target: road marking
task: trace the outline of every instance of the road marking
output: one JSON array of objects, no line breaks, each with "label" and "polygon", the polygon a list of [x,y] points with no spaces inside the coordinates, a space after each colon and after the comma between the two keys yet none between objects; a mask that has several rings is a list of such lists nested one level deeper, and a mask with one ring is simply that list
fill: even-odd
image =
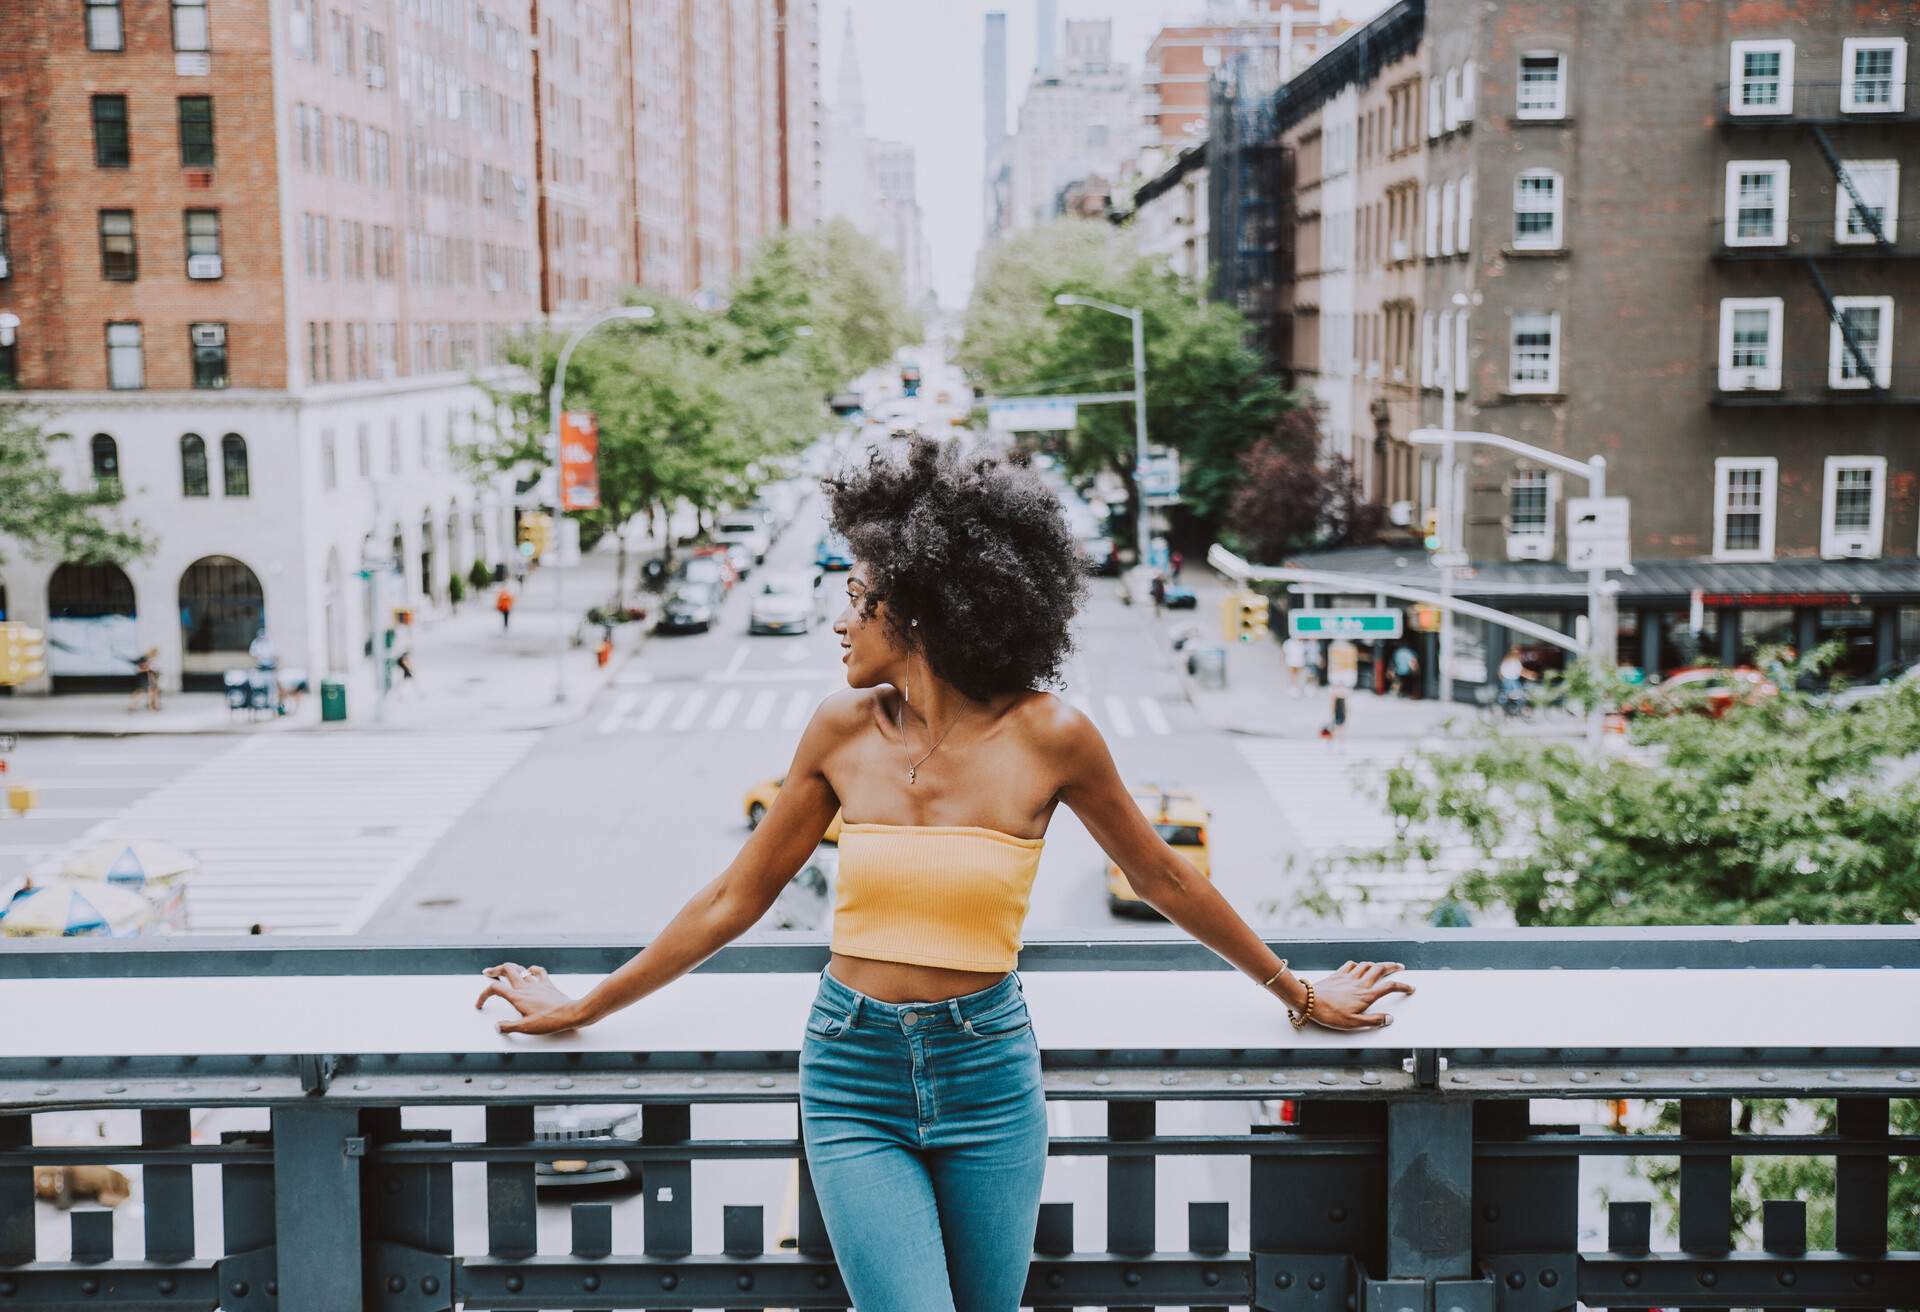
[{"label": "road marking", "polygon": [[664,718],[676,697],[675,693],[669,691],[656,694],[649,702],[634,726],[636,732],[649,732],[656,728]]},{"label": "road marking", "polygon": [[638,694],[627,693],[619,696],[610,712],[597,727],[597,733],[604,735],[615,732],[626,715],[639,700]]},{"label": "road marking", "polygon": [[1143,697],[1139,699],[1142,715],[1152,733],[1156,735],[1165,735],[1170,733],[1170,725],[1157,700],[1149,697]]},{"label": "road marking", "polygon": [[743,723],[744,729],[757,730],[764,726],[772,712],[778,695],[774,690],[768,689],[756,694]]},{"label": "road marking", "polygon": [[806,692],[798,690],[792,693],[780,722],[780,728],[788,730],[800,728],[805,721],[811,706],[811,700]]},{"label": "road marking", "polygon": [[709,696],[703,691],[696,690],[689,694],[679,713],[672,722],[670,727],[675,732],[683,732],[689,729],[704,708]]},{"label": "road marking", "polygon": [[742,695],[738,689],[728,689],[719,699],[707,724],[708,730],[721,730],[726,728],[741,699]]},{"label": "road marking", "polygon": [[1121,737],[1134,737],[1134,727],[1132,718],[1126,708],[1124,701],[1119,696],[1108,696],[1105,700],[1106,708],[1117,735]]},{"label": "road marking", "polygon": [[731,676],[738,672],[745,663],[749,655],[749,650],[745,643],[740,643],[735,649],[724,671],[726,675]]}]

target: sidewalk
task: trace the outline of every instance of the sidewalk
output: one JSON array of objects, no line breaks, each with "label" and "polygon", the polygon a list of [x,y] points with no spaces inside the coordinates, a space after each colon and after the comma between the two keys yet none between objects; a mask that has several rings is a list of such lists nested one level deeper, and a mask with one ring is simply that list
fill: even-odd
[{"label": "sidewalk", "polygon": [[[317,672],[301,708],[285,716],[258,718],[229,711],[221,693],[164,693],[160,712],[129,711],[127,693],[0,698],[0,731],[26,735],[251,734],[303,731],[462,729],[498,730],[543,728],[575,720],[626,659],[643,644],[651,621],[614,626],[614,655],[604,669],[595,661],[599,630],[589,629],[583,646],[566,645],[561,661],[567,700],[556,702],[556,647],[562,627],[570,634],[588,608],[611,595],[616,564],[615,545],[609,538],[573,566],[536,568],[517,594],[510,625],[503,631],[492,588],[468,597],[456,611],[443,608],[417,614],[412,645],[416,689],[394,686],[379,714],[371,664],[356,651],[347,678],[348,717],[345,722],[321,723]],[[629,587],[637,575],[644,544],[629,561]]]}]

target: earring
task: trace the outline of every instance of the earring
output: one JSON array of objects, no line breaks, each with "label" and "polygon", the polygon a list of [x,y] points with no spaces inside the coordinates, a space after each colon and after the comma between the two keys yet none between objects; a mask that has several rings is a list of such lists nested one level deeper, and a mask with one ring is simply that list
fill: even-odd
[{"label": "earring", "polygon": [[903,679],[903,697],[906,702],[910,703],[911,699],[910,694],[910,679]]}]

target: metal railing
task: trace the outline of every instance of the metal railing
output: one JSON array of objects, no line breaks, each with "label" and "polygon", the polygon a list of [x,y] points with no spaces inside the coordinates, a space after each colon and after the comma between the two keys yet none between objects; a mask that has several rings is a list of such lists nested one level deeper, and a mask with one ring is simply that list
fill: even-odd
[{"label": "metal railing", "polygon": [[[1824,125],[1881,122],[1910,123],[1920,118],[1920,83],[1909,82],[1892,88],[1891,95],[1864,101],[1860,92],[1850,101],[1842,81],[1811,81],[1796,79],[1791,83],[1791,105],[1773,112],[1761,112],[1756,108],[1734,113],[1731,84],[1722,82],[1715,85],[1715,101],[1718,120],[1725,125],[1776,125],[1782,123],[1816,123]],[[1877,97],[1877,88],[1863,94]]]},{"label": "metal railing", "polygon": [[[1890,1129],[1892,1100],[1920,1096],[1920,928],[1436,932],[1408,936],[1317,936],[1282,948],[1306,972],[1361,958],[1404,960],[1421,993],[1389,1030],[1354,1036],[1292,1032],[1269,1000],[1199,945],[1170,934],[1030,943],[1021,954],[1051,1101],[1105,1104],[1105,1132],[1054,1137],[1052,1159],[1104,1159],[1105,1248],[1076,1250],[1072,1203],[1043,1204],[1024,1303],[1032,1307],[1246,1307],[1293,1312],[1552,1312],[1573,1307],[1909,1307],[1920,1305],[1920,1258],[1906,1213],[1890,1249],[1890,1160],[1920,1155],[1920,1138]],[[581,976],[611,969],[633,949],[613,942],[413,943],[260,939],[33,945],[0,952],[0,1308],[225,1309],[846,1308],[847,1297],[795,1137],[694,1137],[692,1112],[796,1101],[796,1038],[827,948],[819,941],[742,942],[670,987],[707,1023],[673,1043],[505,1040],[480,1016],[469,1034],[444,1006],[477,993],[475,971],[508,955]],[[537,1106],[640,1103],[638,1139],[568,1140],[564,1156],[614,1156],[640,1165],[640,1243],[616,1248],[611,1203],[574,1203],[564,1247],[539,1241],[535,1167],[560,1153],[534,1132]],[[1766,1200],[1760,1245],[1735,1247],[1736,1158],[1833,1158],[1833,1249],[1808,1251],[1806,1200]],[[120,1243],[108,1210],[71,1210],[67,1259],[42,1258],[37,1234],[55,1220],[32,1196],[35,1167],[117,1166],[138,1180],[145,1246]],[[1678,1159],[1672,1240],[1646,1200],[1608,1206],[1605,1248],[1579,1246],[1583,1169],[1625,1158]],[[792,1244],[766,1252],[763,1203],[695,1195],[695,1163],[758,1160],[798,1164]],[[1161,1163],[1222,1156],[1247,1162],[1245,1190],[1188,1203],[1184,1249],[1158,1246],[1155,1187]],[[35,1116],[98,1108],[138,1111],[139,1142],[78,1146],[34,1142]],[[1736,1134],[1740,1099],[1835,1099],[1833,1133]],[[1610,1133],[1572,1123],[1598,1099],[1677,1101],[1677,1133]],[[1244,1133],[1169,1134],[1179,1103],[1245,1108]],[[257,1114],[263,1127],[196,1141],[193,1117],[212,1108]],[[478,1139],[415,1125],[426,1113],[464,1107],[485,1117]],[[718,1251],[694,1252],[697,1211],[722,1215]],[[207,1172],[218,1173],[219,1245],[208,1254],[206,1236]],[[455,1234],[484,1218],[484,1251],[464,1251]],[[1286,1124],[1252,1111],[1282,1098],[1298,1111]],[[669,1004],[664,991],[602,1027]],[[768,1025],[775,999],[799,1009]]]},{"label": "metal railing", "polygon": [[1847,386],[1834,387],[1830,370],[1824,366],[1799,366],[1782,369],[1776,382],[1759,371],[1752,371],[1752,385],[1732,385],[1743,380],[1738,374],[1731,384],[1716,365],[1706,370],[1712,404],[1726,406],[1812,406],[1869,404],[1920,405],[1920,365],[1895,365],[1884,372],[1884,385],[1877,376],[1869,387],[1850,380]]}]

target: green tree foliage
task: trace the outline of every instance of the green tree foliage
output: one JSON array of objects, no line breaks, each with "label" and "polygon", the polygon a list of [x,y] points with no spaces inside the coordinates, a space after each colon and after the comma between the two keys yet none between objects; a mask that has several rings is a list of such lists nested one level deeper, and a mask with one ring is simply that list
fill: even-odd
[{"label": "green tree foliage", "polygon": [[121,525],[104,513],[122,501],[121,489],[115,484],[92,486],[77,492],[66,487],[49,458],[48,437],[38,414],[23,403],[0,401],[0,542],[11,538],[33,552],[56,560],[86,563],[122,562],[151,550],[151,543],[136,524]]},{"label": "green tree foliage", "polygon": [[[1205,300],[1198,289],[1136,252],[1128,236],[1106,224],[1077,219],[1024,230],[989,250],[967,311],[956,358],[982,387],[997,394],[1038,394],[1129,390],[1132,385],[1131,327],[1126,319],[1087,308],[1054,306],[1054,295],[1069,292],[1144,310],[1148,440],[1176,448],[1183,457],[1183,498],[1194,515],[1218,523],[1242,479],[1240,459],[1294,403],[1248,342],[1246,322],[1235,309]],[[1132,498],[1135,451],[1134,415],[1130,404],[1084,406],[1062,452],[1076,474],[1109,468],[1121,478]]]}]

